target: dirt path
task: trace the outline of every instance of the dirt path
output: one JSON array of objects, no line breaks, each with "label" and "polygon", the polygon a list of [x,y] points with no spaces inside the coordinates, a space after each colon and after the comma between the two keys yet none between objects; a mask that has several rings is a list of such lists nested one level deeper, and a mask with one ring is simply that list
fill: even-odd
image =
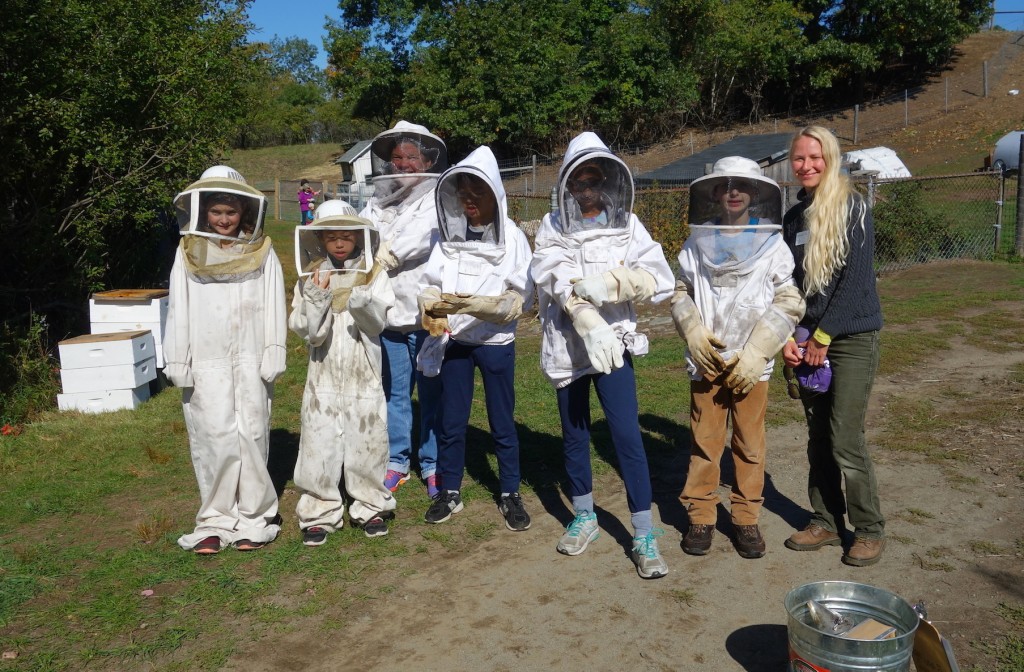
[{"label": "dirt path", "polygon": [[[1024,423],[1019,412],[1009,425],[958,428],[948,441],[963,443],[971,436],[983,437],[978,459],[951,463],[891,450],[874,450],[888,523],[889,545],[880,565],[859,569],[841,565],[839,548],[799,554],[783,548],[783,539],[806,522],[804,427],[801,422],[769,430],[768,497],[761,523],[770,551],[762,560],[741,560],[728,540],[728,516],[722,511],[711,554],[700,559],[682,554],[679,543],[687,521],[676,499],[685,477],[686,452],[653,463],[656,520],[667,532],[660,543],[670,568],[668,577],[652,581],[639,580],[628,558],[628,516],[623,488],[614,473],[598,480],[594,491],[603,535],[580,557],[561,556],[553,548],[571,514],[565,498],[527,498],[534,522],[530,531],[514,534],[500,527],[481,543],[463,541],[482,523],[498,519],[491,503],[475,501],[444,527],[462,541],[453,552],[431,550],[386,560],[365,574],[367,600],[325,620],[295,623],[244,648],[225,667],[229,670],[389,670],[409,666],[455,670],[661,670],[702,669],[776,671],[785,669],[787,659],[784,596],[794,586],[817,580],[851,580],[889,589],[912,601],[926,599],[934,623],[951,638],[964,671],[982,656],[970,642],[991,638],[1007,630],[994,611],[1000,602],[1020,603],[1024,597],[1019,545],[1024,516],[1017,476]],[[905,373],[876,380],[870,422],[875,445],[891,404],[947,398],[950,383],[975,405],[1006,391],[1008,368],[1024,359],[1022,352],[995,359],[990,353],[962,344]],[[422,528],[400,528],[395,534],[420,535]]]}]

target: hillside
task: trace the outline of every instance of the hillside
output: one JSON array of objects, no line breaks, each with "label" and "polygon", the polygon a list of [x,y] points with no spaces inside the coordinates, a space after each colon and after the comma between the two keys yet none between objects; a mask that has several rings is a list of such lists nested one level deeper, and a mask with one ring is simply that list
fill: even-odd
[{"label": "hillside", "polygon": [[[981,168],[996,139],[1010,130],[1024,126],[1024,96],[1007,95],[1009,90],[1024,91],[1024,34],[1001,31],[988,31],[975,34],[958,46],[950,63],[926,82],[912,96],[910,126],[903,128],[904,109],[902,101],[872,106],[870,111],[886,120],[887,131],[862,122],[858,145],[852,145],[852,109],[824,118],[795,117],[774,119],[756,124],[741,124],[725,130],[683,129],[676,139],[628,156],[628,164],[636,171],[646,171],[741,134],[791,131],[810,123],[820,123],[838,130],[844,141],[844,149],[886,145],[896,150],[914,174],[932,174],[968,172]],[[232,151],[226,158],[252,181],[305,178],[315,181],[336,181],[341,172],[334,161],[343,152],[337,145],[309,145]],[[538,178],[541,188],[553,182],[556,165],[544,169]],[[989,62],[989,97],[983,97],[982,75],[984,62]],[[522,183],[508,185],[511,191],[522,191]],[[947,95],[950,102],[949,113],[943,113]],[[947,93],[945,80],[948,76],[950,84]]]}]

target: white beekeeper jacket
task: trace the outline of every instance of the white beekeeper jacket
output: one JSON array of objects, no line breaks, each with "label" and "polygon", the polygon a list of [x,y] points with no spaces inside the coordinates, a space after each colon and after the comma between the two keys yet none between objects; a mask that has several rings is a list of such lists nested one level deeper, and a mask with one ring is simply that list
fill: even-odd
[{"label": "white beekeeper jacket", "polygon": [[[433,287],[442,292],[495,297],[510,289],[523,296],[523,310],[529,310],[533,300],[533,284],[528,271],[532,254],[527,238],[508,216],[506,195],[496,160],[488,147],[480,147],[447,173],[442,179],[455,181],[459,173],[467,173],[483,179],[493,192],[498,206],[497,219],[501,227],[500,232],[481,241],[469,241],[458,239],[449,240],[443,235],[433,251],[425,268],[422,288]],[[451,339],[468,344],[506,344],[514,341],[517,319],[505,324],[494,324],[466,314],[452,314],[447,317]],[[465,228],[464,215],[459,223],[448,222],[450,229]]]},{"label": "white beekeeper jacket", "polygon": [[269,451],[269,432],[273,383],[285,371],[286,310],[282,268],[268,240],[262,265],[231,280],[199,277],[188,270],[183,250],[188,242],[206,247],[206,262],[212,265],[231,259],[232,250],[222,250],[216,242],[185,236],[178,248],[169,283],[170,293],[166,332],[163,343],[166,363],[165,373],[174,385],[183,388],[182,403],[201,500],[194,533],[180,537],[178,544],[188,550],[207,536],[218,536],[224,546],[243,539],[258,542],[273,541],[281,528],[270,522],[277,516],[278,496],[266,468]]},{"label": "white beekeeper jacket", "polygon": [[[771,308],[778,290],[785,286],[793,286],[794,260],[779,230],[766,236],[758,249],[745,259],[737,261],[731,260],[720,264],[707,257],[697,242],[699,236],[693,235],[686,241],[679,255],[680,279],[693,299],[705,326],[713,332],[727,347],[721,353],[725,360],[739,354],[759,320]],[[699,380],[706,372],[695,362],[687,350],[686,357],[688,370],[692,379]],[[768,380],[773,370],[774,360],[769,360],[760,381]]]},{"label": "white beekeeper jacket", "polygon": [[[296,510],[301,529],[318,525],[332,531],[342,528],[345,503],[339,484],[343,480],[345,492],[350,498],[349,517],[363,523],[378,513],[395,509],[395,500],[383,484],[389,455],[385,398],[381,384],[382,359],[379,335],[383,329],[387,312],[396,299],[388,274],[375,267],[371,273],[331,273],[330,290],[319,287],[308,278],[296,284],[288,327],[309,344],[308,370],[301,411],[302,425],[298,458],[294,472],[295,486],[302,491]],[[359,292],[369,292],[369,302],[352,308],[347,302]],[[324,261],[320,268],[324,271],[332,269],[331,261]]]},{"label": "white beekeeper jacket", "polygon": [[[638,218],[630,212],[623,227],[601,228],[564,233],[558,211],[545,215],[538,231],[530,274],[537,287],[539,312],[542,327],[541,368],[548,380],[558,389],[580,377],[598,372],[591,363],[582,339],[578,336],[564,307],[572,292],[572,281],[605,272],[621,266],[634,270],[646,270],[655,279],[656,289],[651,301],[656,303],[671,297],[675,281],[659,243],[655,242]],[[597,310],[622,341],[623,347],[635,355],[647,354],[647,336],[636,332],[636,312],[632,300],[619,303],[606,302]],[[574,168],[593,155],[621,162],[594,133],[587,132],[578,136],[569,144],[559,175],[559,194],[565,193],[567,179]],[[631,210],[631,200],[623,206]]]}]

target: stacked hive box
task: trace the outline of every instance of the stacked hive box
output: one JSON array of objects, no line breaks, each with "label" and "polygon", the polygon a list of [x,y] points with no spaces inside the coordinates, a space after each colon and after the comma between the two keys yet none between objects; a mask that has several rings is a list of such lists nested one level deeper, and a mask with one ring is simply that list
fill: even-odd
[{"label": "stacked hive box", "polygon": [[61,363],[61,375],[63,391],[57,398],[59,410],[76,410],[93,413],[136,408],[150,396],[149,383],[157,374],[154,337],[149,331],[128,331],[109,334],[90,334],[62,341],[58,345]]},{"label": "stacked hive box", "polygon": [[95,293],[90,300],[91,333],[98,334],[148,330],[152,333],[155,345],[156,366],[162,369],[164,365],[162,344],[168,309],[168,290],[113,290]]}]

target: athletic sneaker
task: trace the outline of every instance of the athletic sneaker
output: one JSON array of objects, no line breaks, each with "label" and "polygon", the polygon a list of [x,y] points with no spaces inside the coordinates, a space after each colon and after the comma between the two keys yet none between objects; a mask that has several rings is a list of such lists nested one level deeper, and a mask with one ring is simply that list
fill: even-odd
[{"label": "athletic sneaker", "polygon": [[439,475],[435,473],[428,476],[425,479],[428,495],[431,499],[435,498],[440,492],[440,479]]},{"label": "athletic sneaker", "polygon": [[519,493],[515,492],[501,497],[499,504],[499,509],[504,518],[506,526],[510,531],[526,531],[531,525],[531,521],[521,497]]},{"label": "athletic sneaker", "polygon": [[307,546],[318,546],[324,544],[327,538],[328,532],[325,528],[318,526],[312,526],[303,530],[303,538],[302,543]]},{"label": "athletic sneaker", "polygon": [[639,577],[647,579],[663,577],[668,573],[668,568],[658,548],[657,539],[663,535],[664,531],[656,528],[643,537],[638,537],[633,539],[634,544],[631,552],[631,556],[636,566]]},{"label": "athletic sneaker", "polygon": [[395,515],[391,512],[377,514],[361,525],[366,537],[370,538],[386,536],[389,532],[387,522]]},{"label": "athletic sneaker", "polygon": [[567,530],[563,535],[557,545],[558,552],[573,556],[583,553],[591,542],[600,535],[596,514],[592,512],[577,511],[574,520],[568,525]]},{"label": "athletic sneaker", "polygon": [[460,493],[446,490],[442,490],[433,500],[424,517],[425,521],[433,524],[445,522],[450,519],[452,514],[460,512],[464,509],[461,499]]},{"label": "athletic sneaker", "polygon": [[399,487],[410,479],[408,475],[409,474],[389,469],[387,469],[384,485],[392,492],[396,492]]}]

